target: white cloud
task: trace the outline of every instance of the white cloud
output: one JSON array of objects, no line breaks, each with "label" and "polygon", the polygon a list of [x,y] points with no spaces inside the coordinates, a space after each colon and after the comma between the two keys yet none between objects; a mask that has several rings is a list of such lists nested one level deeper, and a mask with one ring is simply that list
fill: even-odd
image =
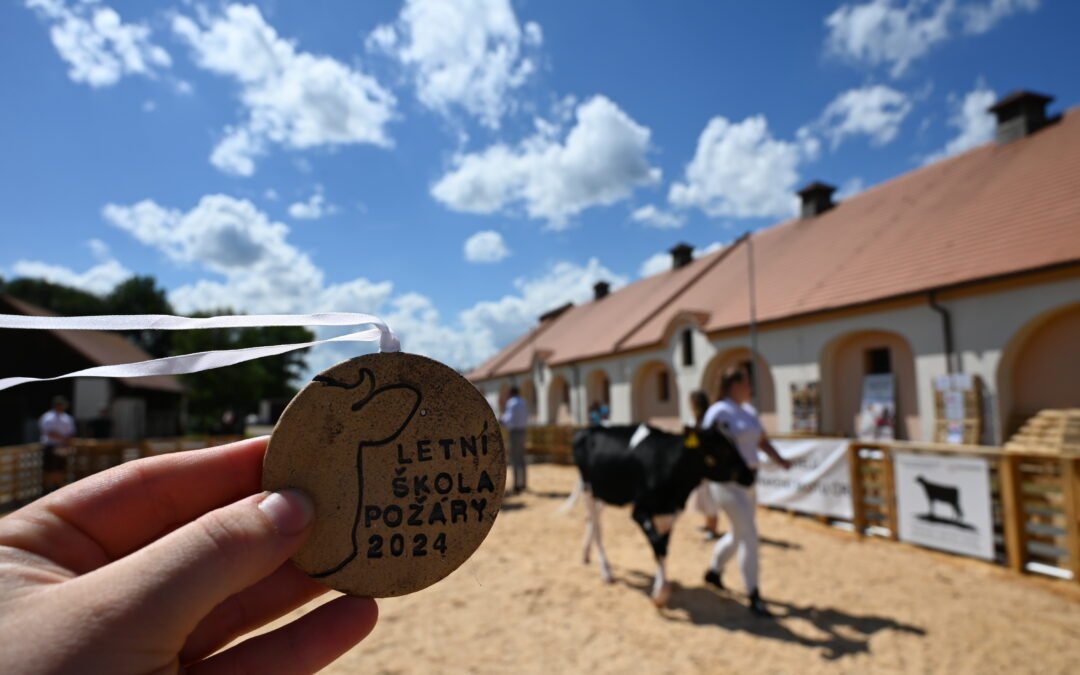
[{"label": "white cloud", "polygon": [[904,74],[912,63],[926,54],[932,48],[948,39],[954,30],[968,34],[979,34],[987,31],[1002,19],[1020,10],[1034,11],[1039,5],[1039,0],[982,0],[964,3],[959,0],[870,0],[861,4],[843,4],[825,19],[829,33],[826,44],[829,52],[840,57],[872,66],[888,64],[892,77],[898,77]]},{"label": "white cloud", "polygon": [[50,38],[60,57],[69,64],[68,76],[73,82],[83,83],[95,88],[111,86],[127,75],[155,76],[155,70],[171,67],[171,59],[168,53],[150,40],[150,28],[142,24],[124,23],[118,13],[110,7],[92,2],[77,2],[68,4],[61,0],[26,0],[25,4],[50,25]]},{"label": "white cloud", "polygon": [[672,268],[672,258],[670,253],[666,251],[661,251],[652,255],[641,263],[638,272],[639,276],[643,278],[667,271]]},{"label": "white cloud", "polygon": [[506,295],[498,300],[479,302],[461,313],[460,324],[468,328],[475,343],[471,348],[476,355],[473,364],[486,358],[536,324],[539,315],[568,302],[583,303],[593,298],[593,285],[599,281],[608,281],[614,289],[625,284],[627,279],[602,265],[598,259],[592,258],[584,265],[564,261],[553,264],[542,275],[532,278],[519,278],[514,281],[516,294]]},{"label": "white cloud", "polygon": [[864,180],[860,177],[856,176],[845,181],[837,191],[835,197],[838,202],[853,197],[863,191],[865,188]]},{"label": "white cloud", "polygon": [[321,186],[317,186],[315,192],[305,201],[292,203],[288,208],[288,212],[290,216],[296,219],[301,219],[312,220],[335,214],[338,210],[335,205],[326,202]]},{"label": "white cloud", "polygon": [[652,204],[648,204],[637,209],[632,212],[631,217],[633,221],[641,223],[651,227],[662,229],[669,229],[680,228],[684,223],[684,217],[680,215],[659,208]]},{"label": "white cloud", "polygon": [[988,31],[992,28],[1001,20],[1018,11],[1034,11],[1039,8],[1041,0],[989,0],[989,2],[977,3],[966,5],[960,8],[960,16],[964,31],[971,34],[980,34]]},{"label": "white cloud", "polygon": [[264,191],[264,198],[270,201],[275,201],[279,199],[279,196],[276,190],[272,188],[269,188]]},{"label": "white cloud", "polygon": [[947,123],[959,131],[942,149],[928,155],[924,160],[924,165],[964,152],[988,141],[994,137],[996,122],[994,115],[986,110],[996,101],[996,95],[984,82],[979,81],[973,90],[967,93],[961,101],[954,95],[950,95],[950,106],[954,109]]},{"label": "white cloud", "polygon": [[[650,256],[639,266],[638,273],[639,277],[643,278],[671,270],[673,261],[670,251],[660,251]],[[717,241],[700,248],[695,248],[693,255],[694,258],[700,258],[723,248],[727,245],[723,242]]]},{"label": "white cloud", "polygon": [[672,183],[668,200],[675,206],[682,208],[696,207],[712,217],[780,217],[792,215],[796,209],[797,201],[794,190],[799,177],[798,168],[802,161],[816,157],[819,144],[804,130],[796,141],[786,141],[773,138],[764,115],[758,115],[734,124],[720,115],[710,120],[700,136],[694,157],[686,167],[684,181]]},{"label": "white cloud", "polygon": [[411,71],[419,100],[427,107],[445,115],[458,106],[490,128],[498,128],[502,117],[512,106],[511,90],[521,86],[536,69],[534,59],[523,54],[526,49],[540,44],[543,36],[539,25],[530,22],[521,27],[509,0],[406,0],[395,24],[378,26],[367,38],[368,49],[385,52]]},{"label": "white cloud", "polygon": [[106,243],[96,238],[92,238],[86,242],[94,258],[99,261],[103,262],[108,260],[111,258],[110,249]]},{"label": "white cloud", "polygon": [[186,16],[178,15],[173,18],[173,31],[191,46],[195,61],[201,68],[236,79],[241,89],[240,98],[247,111],[247,118],[241,125],[229,128],[211,155],[211,163],[226,172],[248,177],[255,171],[255,159],[266,152],[269,144],[278,144],[290,149],[298,149],[364,143],[387,147],[392,143],[385,128],[394,116],[395,99],[392,94],[356,66],[351,67],[335,59],[298,50],[294,42],[280,37],[255,6],[231,4],[225,7],[223,15],[203,17],[201,24]]},{"label": "white cloud", "polygon": [[492,230],[487,231],[480,231],[469,237],[464,244],[464,255],[466,260],[473,263],[492,263],[499,262],[512,254],[500,233]]},{"label": "white cloud", "polygon": [[12,271],[16,276],[43,279],[50,282],[80,289],[100,296],[109,293],[116,285],[132,276],[132,272],[113,258],[102,261],[83,272],[78,272],[66,267],[38,261],[19,260],[13,264]]},{"label": "white cloud", "polygon": [[839,146],[846,138],[857,135],[866,135],[874,146],[886,145],[897,136],[901,124],[911,111],[913,106],[907,95],[890,87],[882,85],[869,85],[841,93],[826,107],[816,125],[830,138],[833,149]]},{"label": "white cloud", "polygon": [[[514,280],[515,292],[497,300],[480,302],[446,321],[428,297],[412,292],[395,294],[393,284],[360,278],[331,282],[309,256],[288,241],[289,227],[274,221],[248,201],[223,195],[206,195],[189,211],[165,207],[147,199],[131,206],[109,205],[104,208],[104,218],[173,260],[211,275],[170,290],[169,299],[181,313],[229,308],[240,311],[263,313],[304,313],[322,311],[354,311],[380,315],[400,335],[406,350],[431,356],[458,368],[478,364],[531,326],[542,312],[569,301],[581,302],[590,299],[594,282],[605,279],[617,287],[627,281],[593,259],[583,266],[565,261],[551,265],[541,276]],[[335,348],[331,346],[313,351],[310,361],[313,372],[356,353],[356,345]],[[39,263],[33,270],[58,275],[65,273]],[[109,289],[116,280],[109,278]]]},{"label": "white cloud", "polygon": [[143,112],[153,112],[157,109],[157,105],[155,101],[151,100],[147,100],[142,103],[141,108]]},{"label": "white cloud", "polygon": [[650,130],[638,124],[610,100],[602,96],[595,96],[577,107],[575,124],[561,141],[561,128],[549,122],[537,121],[537,132],[515,147],[496,144],[479,153],[457,155],[454,167],[433,186],[432,195],[454,211],[489,214],[521,203],[530,217],[547,220],[550,228],[566,228],[568,219],[589,207],[612,204],[626,198],[637,186],[653,184],[660,180],[661,171],[649,164]]}]

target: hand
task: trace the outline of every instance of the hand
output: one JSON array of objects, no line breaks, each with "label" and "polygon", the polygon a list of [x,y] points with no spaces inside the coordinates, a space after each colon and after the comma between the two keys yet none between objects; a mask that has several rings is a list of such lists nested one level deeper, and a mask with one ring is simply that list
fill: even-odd
[{"label": "hand", "polygon": [[130,673],[187,669],[194,673],[235,672],[312,672],[325,666],[365,637],[376,623],[377,607],[372,599],[340,596],[287,625],[214,655],[225,644],[326,592],[327,588],[302,573],[288,559],[306,539],[314,513],[309,499],[300,492],[259,493],[266,438],[140,460],[100,473],[50,494],[0,520],[0,668],[6,672],[93,672]]}]

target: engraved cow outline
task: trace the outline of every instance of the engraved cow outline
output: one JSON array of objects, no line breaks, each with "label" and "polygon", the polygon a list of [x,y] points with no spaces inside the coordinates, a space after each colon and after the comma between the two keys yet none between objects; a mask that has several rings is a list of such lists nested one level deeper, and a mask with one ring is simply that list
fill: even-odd
[{"label": "engraved cow outline", "polygon": [[342,388],[348,390],[355,389],[366,381],[370,381],[370,391],[350,407],[353,412],[359,412],[369,403],[380,395],[397,390],[406,390],[415,394],[414,404],[402,423],[387,437],[374,440],[362,440],[358,443],[356,464],[357,478],[357,505],[351,535],[352,551],[341,562],[326,570],[309,575],[314,578],[324,578],[339,572],[356,558],[359,553],[358,530],[364,502],[363,456],[365,447],[372,447],[384,445],[393,441],[406,429],[420,407],[422,400],[422,395],[419,389],[409,384],[400,383],[376,387],[376,379],[374,373],[369,369],[361,367],[358,374],[358,380],[351,384],[323,375],[316,376],[313,380],[326,386]]}]

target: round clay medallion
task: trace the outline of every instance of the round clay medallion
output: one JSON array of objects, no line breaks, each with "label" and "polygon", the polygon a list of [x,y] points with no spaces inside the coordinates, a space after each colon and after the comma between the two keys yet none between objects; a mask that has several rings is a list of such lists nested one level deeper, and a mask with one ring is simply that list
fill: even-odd
[{"label": "round clay medallion", "polygon": [[500,429],[490,405],[470,382],[442,363],[407,353],[379,353],[344,361],[318,375],[287,406],[272,434],[264,461],[263,488],[269,490],[297,487],[313,497],[316,515],[312,535],[293,559],[300,569],[334,589],[359,596],[392,597],[418,591],[444,578],[468,559],[488,534],[502,502],[507,465]]}]

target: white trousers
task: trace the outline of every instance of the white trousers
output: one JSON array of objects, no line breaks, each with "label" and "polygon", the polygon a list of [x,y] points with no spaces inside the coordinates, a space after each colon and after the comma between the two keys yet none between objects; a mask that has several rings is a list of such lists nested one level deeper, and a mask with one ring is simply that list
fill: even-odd
[{"label": "white trousers", "polygon": [[709,483],[709,492],[715,501],[728,517],[731,529],[717,542],[713,550],[710,569],[719,573],[735,553],[738,553],[740,570],[748,593],[758,588],[758,554],[759,544],[755,518],[756,510],[756,498],[754,488],[730,483]]}]

